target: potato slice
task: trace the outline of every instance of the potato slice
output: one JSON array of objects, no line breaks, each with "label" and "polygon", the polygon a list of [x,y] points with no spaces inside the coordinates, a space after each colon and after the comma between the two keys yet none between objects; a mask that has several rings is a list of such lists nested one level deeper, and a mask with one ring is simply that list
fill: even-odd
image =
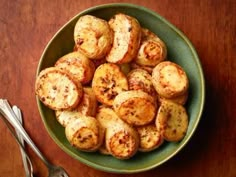
[{"label": "potato slice", "polygon": [[165,43],[156,35],[149,30],[143,28],[142,31],[142,39],[141,44],[139,49],[138,54],[134,61],[138,64],[142,66],[149,66],[153,67],[157,65],[159,63],[166,59],[167,51]]},{"label": "potato slice", "polygon": [[122,73],[119,67],[115,64],[110,63],[106,63],[101,65],[96,69],[92,82],[92,88],[98,101],[102,103],[107,105],[112,106],[114,98],[121,92],[127,90],[128,90],[128,84],[126,76]]},{"label": "potato slice", "polygon": [[[107,107],[103,105],[101,105],[98,109],[96,116],[96,118],[100,124],[105,130],[111,126],[117,126],[114,124],[125,124],[125,122],[118,117],[114,111],[114,110],[109,107]],[[99,149],[99,152],[106,155],[111,155],[109,151],[106,146],[106,139],[105,137],[103,144]]]},{"label": "potato slice", "polygon": [[50,67],[45,69],[41,71],[36,80],[35,87],[35,92],[38,97],[45,105],[54,110],[59,110],[72,109],[76,107],[79,103],[80,102],[83,95],[83,91],[82,86],[80,83],[76,83],[68,74],[54,67]]},{"label": "potato slice", "polygon": [[171,101],[163,101],[160,106],[158,111],[156,119],[156,123],[157,129],[161,131],[165,140],[169,141],[174,142],[180,141],[185,135],[187,131],[188,125],[188,116],[185,107],[182,106],[182,105],[175,103]]},{"label": "potato slice", "polygon": [[106,129],[113,125],[118,123],[120,124],[124,124],[125,122],[117,116],[117,115],[112,108],[104,106],[105,105],[103,105],[99,107],[97,111],[96,118],[98,120],[102,127]]},{"label": "potato slice", "polygon": [[172,98],[183,94],[188,90],[189,84],[188,78],[184,70],[180,66],[175,63],[169,61],[165,61],[160,63],[153,69],[152,76],[152,81],[155,88],[158,94],[166,98]]},{"label": "potato slice", "polygon": [[155,89],[152,83],[152,78],[150,74],[145,70],[141,69],[134,69],[129,73],[127,77],[129,86],[129,90],[141,90],[147,93],[153,97],[154,98],[158,97]]},{"label": "potato slice", "polygon": [[79,52],[72,52],[70,53],[65,55],[59,59],[58,60],[55,64],[56,67],[66,72],[71,75],[75,81],[80,82],[83,84],[85,84],[89,83],[92,79],[95,69],[94,63],[91,61],[85,56]]},{"label": "potato slice", "polygon": [[104,20],[91,15],[85,15],[81,17],[80,17],[77,22],[74,29],[74,38],[77,50],[84,54],[86,56],[91,59],[100,59],[104,57],[110,50],[112,46],[113,40],[113,32],[108,24],[108,22]]},{"label": "potato slice", "polygon": [[72,146],[82,151],[86,151],[89,152],[98,150],[98,149],[102,144],[104,136],[104,130],[100,125],[97,120],[93,117],[87,116],[85,116],[81,114],[77,119],[71,122],[66,126],[65,131],[66,137]]},{"label": "potato slice", "polygon": [[141,125],[145,125],[149,123],[154,119],[156,112],[157,104],[154,98],[151,97],[151,96],[144,92],[140,90],[133,90],[129,91],[124,91],[117,95],[113,103],[113,106],[115,111],[118,116],[126,122],[132,125],[137,125],[137,126]]},{"label": "potato slice", "polygon": [[114,110],[108,107],[102,106],[98,108],[98,112],[96,116],[96,118],[100,124],[105,130],[105,139],[104,145],[99,148],[99,151],[104,154],[108,154],[112,155],[117,158],[122,159],[127,159],[131,157],[137,152],[139,144],[139,138],[138,133],[135,129],[118,117]]},{"label": "potato slice", "polygon": [[58,121],[62,126],[66,127],[67,125],[68,124],[76,118],[78,117],[78,113],[79,113],[86,116],[95,116],[97,107],[97,101],[92,89],[93,88],[86,87],[82,89],[84,90],[84,92],[82,100],[78,106],[75,109],[71,110],[55,111],[55,114]]},{"label": "potato slice", "polygon": [[141,37],[141,28],[139,22],[133,17],[120,13],[112,17],[108,22],[110,26],[114,32],[114,38],[113,45],[110,51],[106,57],[106,59],[108,62],[120,64],[125,63],[127,63],[134,59],[134,58],[137,54],[139,48]]},{"label": "potato slice", "polygon": [[56,110],[55,113],[56,118],[59,123],[64,127],[65,127],[71,122],[78,118],[80,115],[81,114],[76,111],[70,111],[66,110],[62,111]]},{"label": "potato slice", "polygon": [[164,141],[164,139],[161,133],[157,128],[155,124],[150,124],[146,125],[137,127],[137,130],[139,134],[140,140],[140,142],[139,151],[146,152],[152,151],[153,150],[159,147]]},{"label": "potato slice", "polygon": [[130,127],[125,127],[121,126],[118,124],[117,126],[111,127],[106,130],[106,146],[111,155],[119,159],[126,159],[130,158],[134,155],[135,155],[138,149],[139,145],[139,140],[138,135],[136,131]]},{"label": "potato slice", "polygon": [[83,114],[83,115],[92,116],[92,117],[96,115],[97,108],[98,104],[96,98],[96,97],[91,87],[85,87],[83,88],[84,92],[84,96],[81,102],[77,108],[77,111]]}]

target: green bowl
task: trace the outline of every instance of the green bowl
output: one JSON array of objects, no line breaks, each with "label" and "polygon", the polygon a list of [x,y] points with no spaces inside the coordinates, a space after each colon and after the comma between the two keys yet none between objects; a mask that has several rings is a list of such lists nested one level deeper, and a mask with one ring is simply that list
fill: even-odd
[{"label": "green bowl", "polygon": [[154,168],[164,163],[175,155],[185,146],[192,136],[196,129],[199,122],[203,110],[205,95],[205,88],[203,72],[201,66],[197,53],[187,37],[169,22],[156,13],[146,8],[132,4],[119,3],[107,4],[90,8],[78,14],[67,23],[55,34],[46,47],[40,59],[37,71],[37,76],[41,70],[47,67],[53,66],[58,58],[72,51],[74,46],[73,33],[74,27],[79,17],[86,14],[90,14],[107,20],[116,13],[121,12],[132,16],[138,19],[142,27],[146,27],[155,33],[159,35],[162,40],[166,43],[168,52],[168,59],[181,65],[184,69],[189,77],[190,83],[189,98],[186,106],[189,117],[189,125],[187,133],[183,140],[177,143],[165,143],[159,148],[151,152],[145,153],[138,152],[135,156],[128,160],[119,160],[111,156],[103,155],[96,152],[92,153],[82,152],[77,150],[70,145],[65,136],[64,129],[57,121],[53,111],[46,107],[37,99],[38,108],[46,129],[52,138],[61,149],[74,158],[87,165],[99,170],[116,173],[134,173],[146,171]]}]

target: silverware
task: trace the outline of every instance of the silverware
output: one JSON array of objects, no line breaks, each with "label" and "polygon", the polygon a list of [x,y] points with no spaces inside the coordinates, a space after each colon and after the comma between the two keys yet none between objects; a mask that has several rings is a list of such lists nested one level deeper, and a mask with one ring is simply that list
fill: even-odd
[{"label": "silverware", "polygon": [[[23,162],[26,174],[26,177],[33,177],[33,169],[31,161],[24,148],[24,146],[20,139],[18,137],[13,129],[10,125],[8,120],[4,119],[3,120],[4,122],[8,128],[10,132],[17,142],[19,144],[22,155]],[[30,173],[26,171],[29,171],[30,168],[31,172]],[[29,166],[29,167],[27,166],[28,164]]]},{"label": "silverware", "polygon": [[[26,177],[33,177],[33,168],[32,163],[29,157],[27,156],[29,155],[26,155],[25,151],[26,150],[22,149],[22,147],[23,145],[23,148],[25,148],[24,144],[24,140],[20,133],[17,130],[16,132],[16,136],[17,136],[20,143],[21,143],[20,150],[22,157],[23,164],[25,171]],[[23,123],[21,111],[18,107],[14,105],[12,108],[12,109],[14,112],[20,123],[23,125]]]},{"label": "silverware", "polygon": [[25,130],[22,126],[17,119],[17,118],[10,106],[7,100],[3,99],[0,99],[0,112],[9,122],[22,136],[24,138],[25,142],[27,142],[38,156],[44,163],[47,167],[48,169],[48,177],[69,177],[65,170],[61,167],[60,166],[56,166],[50,163],[43,155],[36,146],[29,136]]}]

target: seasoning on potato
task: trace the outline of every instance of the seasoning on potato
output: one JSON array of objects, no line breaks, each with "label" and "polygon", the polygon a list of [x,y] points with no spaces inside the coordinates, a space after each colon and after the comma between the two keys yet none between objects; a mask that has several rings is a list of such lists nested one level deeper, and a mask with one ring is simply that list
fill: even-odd
[{"label": "seasoning on potato", "polygon": [[93,117],[83,115],[78,113],[78,118],[73,121],[72,121],[65,127],[65,131],[66,137],[71,144],[73,146],[83,151],[92,152],[97,150],[101,145],[103,141],[104,134],[104,130],[100,125],[97,120]]},{"label": "seasoning on potato", "polygon": [[188,125],[188,116],[186,110],[182,105],[175,103],[171,101],[166,101],[162,102],[159,108],[156,119],[156,125],[159,131],[160,130],[161,131],[163,136],[165,140],[175,142],[181,140],[185,135],[187,131]]},{"label": "seasoning on potato", "polygon": [[172,98],[183,94],[188,90],[189,84],[188,78],[185,72],[182,68],[182,67],[175,63],[169,61],[165,61],[160,63],[153,69],[152,76],[152,81],[155,88],[158,94],[166,98]]},{"label": "seasoning on potato", "polygon": [[156,35],[149,30],[145,28],[142,28],[142,38],[139,50],[137,56],[134,61],[138,64],[142,66],[148,66],[153,67],[155,66],[166,59],[167,51],[165,43]]},{"label": "seasoning on potato", "polygon": [[131,157],[137,152],[140,142],[138,134],[135,129],[118,117],[117,115],[112,108],[107,107],[103,106],[99,106],[98,112],[96,118],[101,125],[105,130],[105,134],[104,145],[99,148],[99,152],[108,155],[108,154],[112,155],[117,158],[122,159],[126,159]]},{"label": "seasoning on potato", "polygon": [[151,151],[161,146],[164,141],[163,134],[162,136],[161,131],[159,131],[154,123],[146,125],[137,127],[137,130],[139,134],[140,140],[139,152],[140,151],[145,152],[147,152]]},{"label": "seasoning on potato", "polygon": [[127,63],[133,60],[137,54],[139,47],[141,39],[141,27],[138,21],[133,17],[129,16],[125,14],[120,13],[115,15],[108,22],[111,28],[114,32],[114,38],[113,45],[110,51],[106,57],[106,60],[111,63],[116,63],[118,64]]},{"label": "seasoning on potato", "polygon": [[99,102],[100,102],[106,105],[112,106],[114,100],[117,95],[121,92],[128,90],[128,82],[126,77],[122,71],[121,71],[120,67],[115,64],[110,63],[106,63],[101,65],[96,69],[92,82],[92,88]]},{"label": "seasoning on potato", "polygon": [[76,107],[82,99],[83,93],[82,85],[79,83],[77,83],[73,80],[71,76],[57,68],[53,67],[52,67],[42,70],[36,80],[35,87],[35,92],[38,97],[45,105],[54,110],[61,110],[72,109]]},{"label": "seasoning on potato", "polygon": [[154,98],[147,94],[147,93],[140,90],[129,90],[131,91],[126,91],[122,92],[115,97],[113,104],[114,109],[117,115],[126,122],[132,125],[140,126],[141,125],[145,125],[149,123],[154,119],[156,112],[157,107],[157,103]]},{"label": "seasoning on potato", "polygon": [[100,18],[90,15],[85,15],[81,17],[80,17],[77,22],[74,29],[74,38],[76,46],[76,49],[82,53],[86,56],[91,59],[100,59],[104,57],[110,51],[113,41],[113,32],[108,24],[108,22]]},{"label": "seasoning on potato", "polygon": [[91,81],[94,74],[95,68],[94,63],[85,56],[79,52],[72,52],[68,54],[67,54],[60,58],[59,58],[55,64],[55,68],[56,67],[70,74],[76,82],[80,82],[82,84],[86,84],[90,82]]}]

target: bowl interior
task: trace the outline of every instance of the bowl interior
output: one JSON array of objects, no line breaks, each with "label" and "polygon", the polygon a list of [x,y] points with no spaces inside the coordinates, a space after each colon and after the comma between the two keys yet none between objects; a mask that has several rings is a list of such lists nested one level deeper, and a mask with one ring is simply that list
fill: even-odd
[{"label": "bowl interior", "polygon": [[119,173],[132,173],[144,171],[154,168],[163,163],[172,157],[183,148],[183,147],[189,140],[196,129],[201,116],[204,103],[205,92],[204,87],[204,78],[200,62],[194,48],[187,38],[175,27],[162,17],[146,8],[130,4],[107,4],[88,9],[80,13],[63,26],[54,36],[48,44],[41,57],[38,67],[37,74],[43,69],[47,67],[53,66],[58,58],[72,51],[74,46],[73,33],[75,24],[79,17],[86,14],[90,14],[107,20],[115,14],[121,12],[133,16],[138,19],[142,27],[146,27],[155,33],[166,43],[168,52],[168,59],[181,65],[188,75],[190,82],[189,98],[186,106],[189,117],[189,125],[187,133],[183,140],[177,143],[165,143],[158,149],[152,152],[144,153],[139,152],[132,158],[128,160],[119,160],[110,156],[102,155],[98,153],[89,153],[78,151],[70,145],[65,136],[64,129],[57,121],[53,111],[46,107],[37,99],[39,111],[45,126],[48,132],[55,142],[67,153],[79,161],[100,170]]}]

